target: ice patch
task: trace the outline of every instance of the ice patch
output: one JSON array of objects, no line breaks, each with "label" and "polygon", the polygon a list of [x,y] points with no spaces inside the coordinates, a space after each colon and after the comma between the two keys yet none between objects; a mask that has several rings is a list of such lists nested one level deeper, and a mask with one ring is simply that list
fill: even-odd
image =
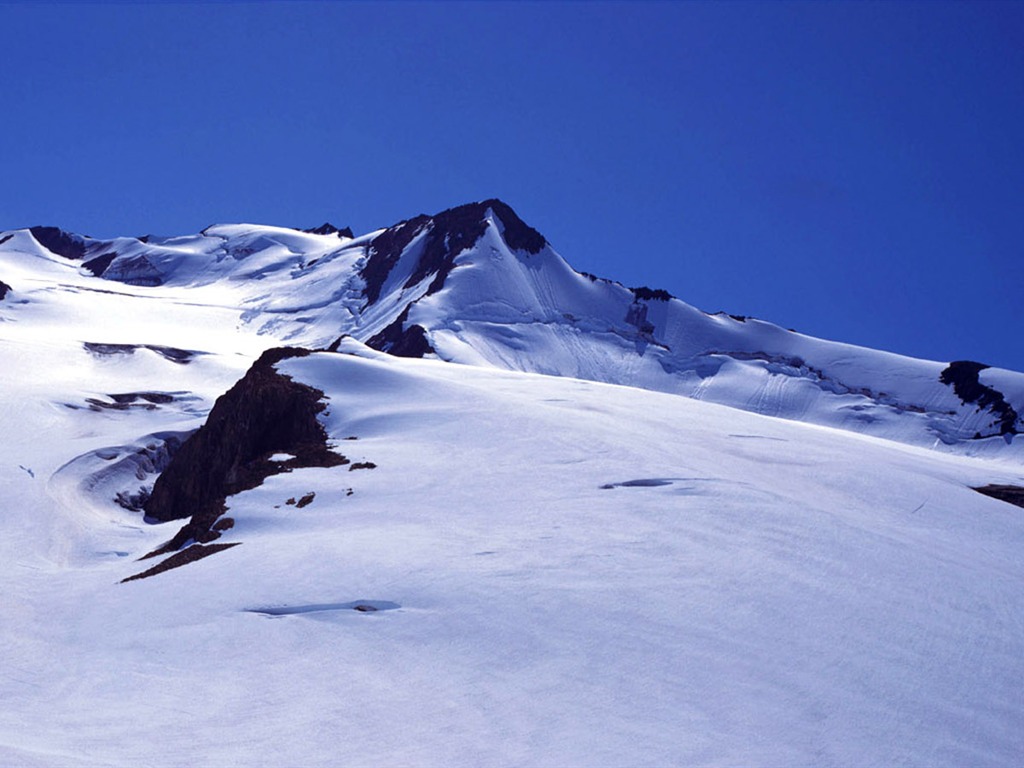
[{"label": "ice patch", "polygon": [[647,478],[645,479],[637,479],[602,485],[600,489],[612,489],[620,487],[654,487],[669,486],[682,478]]},{"label": "ice patch", "polygon": [[402,607],[398,604],[390,601],[374,600],[358,600],[344,603],[327,603],[289,606],[245,609],[249,612],[276,617],[291,615],[299,615],[315,613],[343,611],[353,611],[361,613],[372,613],[397,609]]}]

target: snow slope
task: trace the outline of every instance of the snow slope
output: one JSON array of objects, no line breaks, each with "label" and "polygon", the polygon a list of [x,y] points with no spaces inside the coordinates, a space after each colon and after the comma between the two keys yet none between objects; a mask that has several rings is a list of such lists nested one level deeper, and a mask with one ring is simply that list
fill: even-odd
[{"label": "snow slope", "polygon": [[[970,491],[972,484],[1024,482],[1019,465],[953,456],[654,392],[571,379],[387,357],[351,341],[340,350],[279,363],[280,371],[327,393],[325,424],[338,451],[375,469],[304,469],[271,477],[260,487],[228,499],[234,525],[222,539],[240,546],[145,580],[117,584],[145,566],[134,559],[168,538],[177,524],[153,526],[79,484],[88,468],[74,464],[49,477],[56,461],[100,440],[68,437],[69,429],[115,434],[120,420],[152,419],[152,413],[59,412],[45,440],[4,443],[3,584],[0,762],[11,765],[736,765],[1010,765],[1024,748],[1019,692],[1024,666],[1021,509]],[[42,405],[2,410],[6,432],[36,425]],[[8,468],[15,462],[36,465],[36,477]]]}]

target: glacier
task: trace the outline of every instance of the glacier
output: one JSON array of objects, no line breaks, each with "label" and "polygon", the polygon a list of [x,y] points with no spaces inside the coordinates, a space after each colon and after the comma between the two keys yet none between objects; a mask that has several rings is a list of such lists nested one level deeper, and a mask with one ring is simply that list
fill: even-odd
[{"label": "glacier", "polygon": [[[665,293],[577,273],[501,201],[483,201],[360,235],[330,225],[311,231],[248,224],[215,225],[194,236],[95,239],[48,227],[0,232],[0,485],[5,499],[0,524],[0,644],[0,764],[16,766],[355,765],[1011,765],[1024,750],[1020,682],[1024,677],[1024,509],[974,489],[1024,486],[1020,437],[1024,375],[965,361],[933,362],[812,338],[754,319],[704,313]],[[324,445],[346,463],[302,467],[295,452],[267,443],[259,460],[277,467],[261,483],[225,496],[210,556],[129,582],[168,555],[139,559],[171,542],[185,521],[145,519],[146,497],[227,391],[246,379],[259,356],[276,347],[302,348],[273,362],[276,375],[319,394]]]}]

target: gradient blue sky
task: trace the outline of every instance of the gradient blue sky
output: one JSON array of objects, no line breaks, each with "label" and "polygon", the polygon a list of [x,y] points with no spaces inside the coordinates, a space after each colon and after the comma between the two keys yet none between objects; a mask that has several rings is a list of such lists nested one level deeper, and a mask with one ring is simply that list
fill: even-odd
[{"label": "gradient blue sky", "polygon": [[469,201],[500,196],[543,233],[574,267],[626,283],[664,288],[700,308],[757,316],[806,333],[938,360],[969,358],[1024,371],[1024,3],[773,2],[673,3],[288,3],[257,4],[0,4],[0,230],[47,223],[96,236],[189,233],[216,221],[311,226],[327,221],[365,231]]}]

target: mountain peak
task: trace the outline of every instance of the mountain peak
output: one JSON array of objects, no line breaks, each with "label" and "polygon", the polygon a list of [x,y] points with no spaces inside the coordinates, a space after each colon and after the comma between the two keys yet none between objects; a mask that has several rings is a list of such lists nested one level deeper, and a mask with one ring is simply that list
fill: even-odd
[{"label": "mountain peak", "polygon": [[539,253],[548,243],[539,232],[525,224],[510,206],[497,198],[451,208],[430,216],[424,214],[401,222],[383,231],[372,240],[369,249],[369,257],[361,273],[367,285],[366,293],[369,305],[376,302],[387,279],[412,241],[425,232],[423,248],[404,286],[411,287],[432,274],[436,277],[426,292],[433,293],[439,290],[458,255],[476,244],[486,231],[489,224],[488,214],[492,213],[499,225],[499,232],[510,249],[533,255]]},{"label": "mountain peak", "polygon": [[532,254],[536,254],[548,245],[548,241],[535,229],[526,224],[509,205],[499,199],[493,198],[478,204],[486,209],[491,209],[504,226],[503,237],[512,250],[523,251]]},{"label": "mountain peak", "polygon": [[328,221],[318,227],[300,230],[306,233],[312,234],[325,235],[335,234],[350,239],[354,238],[353,232],[350,227],[339,228]]}]

